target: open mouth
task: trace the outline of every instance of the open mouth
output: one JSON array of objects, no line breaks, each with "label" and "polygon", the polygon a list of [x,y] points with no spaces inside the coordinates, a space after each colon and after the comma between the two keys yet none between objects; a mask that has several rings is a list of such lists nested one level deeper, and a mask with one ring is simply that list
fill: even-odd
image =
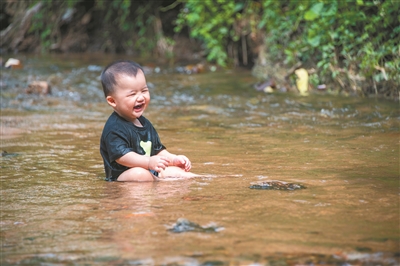
[{"label": "open mouth", "polygon": [[134,107],[135,112],[136,111],[140,111],[144,106],[144,104],[140,104],[135,106]]}]

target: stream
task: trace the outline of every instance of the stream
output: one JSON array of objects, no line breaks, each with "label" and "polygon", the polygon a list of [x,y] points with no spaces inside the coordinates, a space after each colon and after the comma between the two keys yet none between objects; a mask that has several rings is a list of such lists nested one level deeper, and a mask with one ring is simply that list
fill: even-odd
[{"label": "stream", "polygon": [[[313,93],[305,97],[290,93],[267,93],[256,91],[252,85],[257,82],[248,69],[213,69],[197,74],[182,73],[178,67],[167,67],[139,60],[146,68],[146,76],[151,95],[151,102],[144,115],[153,123],[169,152],[187,155],[192,163],[192,171],[206,176],[184,180],[173,180],[150,183],[106,182],[99,147],[99,139],[105,122],[112,111],[104,99],[99,77],[104,66],[118,57],[107,55],[51,55],[47,56],[21,55],[23,69],[1,69],[1,229],[1,265],[210,265],[345,265],[400,265],[399,152],[399,130],[400,118],[399,103],[387,100],[343,96],[326,93]],[[275,180],[299,184],[305,189],[291,190],[264,190],[250,189],[251,184]],[[26,94],[25,89],[31,80],[47,80],[53,92],[49,95]],[[177,231],[171,230],[183,221],[197,230]]]}]

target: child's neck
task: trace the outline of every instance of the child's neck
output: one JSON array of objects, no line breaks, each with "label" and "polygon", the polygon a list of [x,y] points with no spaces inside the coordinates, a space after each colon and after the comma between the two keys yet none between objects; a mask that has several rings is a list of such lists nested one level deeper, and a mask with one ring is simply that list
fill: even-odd
[{"label": "child's neck", "polygon": [[135,119],[133,122],[134,125],[138,127],[142,127],[144,126],[140,123],[139,119]]}]

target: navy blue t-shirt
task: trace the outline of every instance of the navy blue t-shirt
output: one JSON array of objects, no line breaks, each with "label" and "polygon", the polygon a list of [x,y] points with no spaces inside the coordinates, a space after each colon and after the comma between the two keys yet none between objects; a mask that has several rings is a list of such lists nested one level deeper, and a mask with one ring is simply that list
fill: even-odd
[{"label": "navy blue t-shirt", "polygon": [[138,118],[143,127],[138,127],[121,117],[115,112],[113,112],[108,119],[103,130],[100,143],[100,152],[103,159],[106,176],[106,180],[113,181],[117,180],[120,174],[130,168],[117,163],[116,160],[129,152],[135,152],[141,155],[152,156],[157,154],[161,151],[166,148],[161,142],[157,132],[149,120],[142,116]]}]

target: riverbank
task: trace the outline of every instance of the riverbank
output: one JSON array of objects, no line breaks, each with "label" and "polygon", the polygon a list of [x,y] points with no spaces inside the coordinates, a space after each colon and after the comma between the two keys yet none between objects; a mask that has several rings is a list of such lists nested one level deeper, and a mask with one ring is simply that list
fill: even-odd
[{"label": "riverbank", "polygon": [[[398,101],[400,82],[398,72],[400,61],[397,37],[400,28],[396,11],[400,8],[400,1],[358,1],[354,3],[339,1],[322,2],[315,0],[303,1],[300,5],[295,1],[283,4],[278,1],[268,1],[260,2],[255,0],[224,3],[213,3],[205,1],[146,1],[133,4],[129,1],[118,0],[110,2],[104,1],[2,1],[0,5],[2,12],[0,19],[0,55],[11,54],[16,57],[21,53],[51,54],[90,53],[110,54],[138,58],[156,58],[158,62],[172,66],[179,66],[213,64],[227,69],[242,68],[251,69],[260,83],[276,84],[276,86],[266,86],[266,91],[277,90],[296,91],[299,76],[293,73],[300,67],[302,74],[307,74],[307,90],[325,90],[334,93],[364,97],[382,97]],[[304,94],[305,89],[300,89],[300,93]]]}]

